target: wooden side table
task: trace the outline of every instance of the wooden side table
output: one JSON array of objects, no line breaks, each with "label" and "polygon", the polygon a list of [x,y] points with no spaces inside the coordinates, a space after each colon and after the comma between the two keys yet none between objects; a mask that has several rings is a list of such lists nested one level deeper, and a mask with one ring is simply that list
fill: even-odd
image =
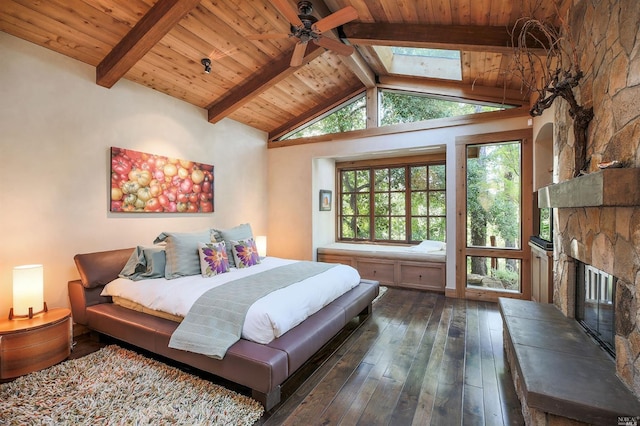
[{"label": "wooden side table", "polygon": [[11,379],[28,373],[46,368],[64,360],[70,355],[72,344],[72,324],[70,308],[56,308],[35,316],[31,319],[0,320],[0,380]]}]

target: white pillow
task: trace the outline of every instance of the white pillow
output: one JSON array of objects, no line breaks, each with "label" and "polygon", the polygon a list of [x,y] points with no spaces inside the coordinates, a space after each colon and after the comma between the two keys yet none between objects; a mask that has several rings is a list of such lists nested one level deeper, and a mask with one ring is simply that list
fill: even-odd
[{"label": "white pillow", "polygon": [[411,250],[423,252],[443,251],[446,250],[446,243],[440,241],[428,240],[423,240],[419,245],[411,247]]}]

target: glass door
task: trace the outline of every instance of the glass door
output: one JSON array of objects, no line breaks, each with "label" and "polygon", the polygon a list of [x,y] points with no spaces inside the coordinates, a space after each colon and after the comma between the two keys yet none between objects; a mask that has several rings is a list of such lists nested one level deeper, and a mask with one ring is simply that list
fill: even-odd
[{"label": "glass door", "polygon": [[528,297],[530,293],[530,279],[529,250],[523,249],[523,241],[527,241],[531,233],[532,212],[522,207],[530,204],[532,194],[531,182],[531,167],[524,166],[530,159],[526,154],[526,138],[521,137],[508,140],[500,139],[499,134],[485,141],[474,143],[470,142],[458,145],[458,159],[462,164],[459,176],[464,183],[462,193],[458,195],[458,208],[460,212],[458,224],[458,244],[463,247],[457,260],[458,294],[465,297],[494,299],[500,296]]}]

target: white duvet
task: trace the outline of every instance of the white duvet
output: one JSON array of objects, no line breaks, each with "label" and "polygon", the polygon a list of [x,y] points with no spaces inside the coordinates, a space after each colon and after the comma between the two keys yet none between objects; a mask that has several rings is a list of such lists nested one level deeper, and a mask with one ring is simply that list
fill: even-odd
[{"label": "white duvet", "polygon": [[[265,344],[282,335],[331,302],[341,295],[358,285],[360,278],[358,271],[349,266],[337,264],[336,266],[322,273],[276,291],[260,299],[252,305],[247,313],[242,333],[242,338]],[[135,281],[124,278],[118,278],[105,286],[101,295],[119,297],[136,303],[150,309],[167,313],[175,316],[184,317],[198,297],[208,290],[230,281],[290,263],[296,261],[266,256],[259,264],[243,269],[232,268],[229,272],[207,278],[197,275],[168,280],[163,278]]]}]

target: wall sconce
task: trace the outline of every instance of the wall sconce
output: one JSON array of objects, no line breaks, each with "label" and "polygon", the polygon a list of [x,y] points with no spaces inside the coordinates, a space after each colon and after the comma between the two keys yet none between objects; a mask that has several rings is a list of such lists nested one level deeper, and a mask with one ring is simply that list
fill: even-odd
[{"label": "wall sconce", "polygon": [[[43,265],[25,265],[13,267],[13,306],[10,310],[9,319],[20,318],[31,318],[35,315],[43,312],[47,312],[47,306],[43,294]],[[34,308],[37,309],[42,306],[42,310],[34,313]]]},{"label": "wall sconce", "polygon": [[267,250],[267,237],[265,236],[256,236],[255,239],[256,247],[258,251],[259,256],[264,257],[266,256]]},{"label": "wall sconce", "polygon": [[207,74],[209,74],[211,70],[211,60],[208,58],[203,58],[201,61],[201,63],[204,67],[204,72]]}]

